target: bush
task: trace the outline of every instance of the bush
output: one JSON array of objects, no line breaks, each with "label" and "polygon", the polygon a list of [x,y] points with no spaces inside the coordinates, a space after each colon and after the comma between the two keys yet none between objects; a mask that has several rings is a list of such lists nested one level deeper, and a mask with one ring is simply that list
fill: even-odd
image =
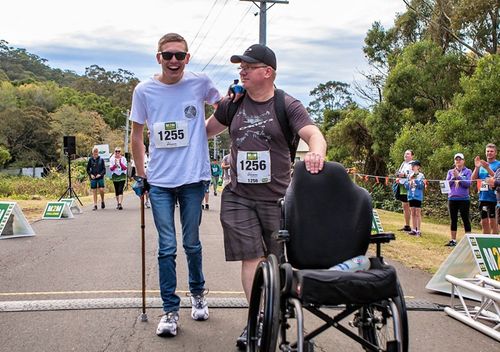
[{"label": "bush", "polygon": [[[0,179],[0,197],[4,198],[23,199],[30,199],[37,195],[42,196],[49,199],[58,198],[67,190],[68,184],[68,174],[54,171],[49,172],[49,176],[41,178],[34,178],[27,176],[6,176],[2,175]],[[91,194],[88,177],[81,177],[76,169],[73,174],[73,169],[80,167],[78,165],[72,166],[72,188],[78,196],[86,196]],[[106,188],[106,192],[112,192],[114,188],[111,179],[105,179]]]}]

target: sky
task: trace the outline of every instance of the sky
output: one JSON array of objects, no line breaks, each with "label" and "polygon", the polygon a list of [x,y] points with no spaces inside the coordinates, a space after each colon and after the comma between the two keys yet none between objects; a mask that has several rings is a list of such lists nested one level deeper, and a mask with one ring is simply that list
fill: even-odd
[{"label": "sky", "polygon": [[[161,70],[155,59],[158,39],[165,33],[177,32],[186,38],[192,58],[186,69],[208,74],[223,94],[238,75],[235,64],[229,62],[230,55],[241,54],[251,45],[259,42],[259,9],[253,1],[227,0],[145,0],[141,1],[119,0],[89,0],[78,2],[64,0],[26,0],[22,1],[6,1],[1,4],[0,38],[7,41],[10,46],[22,48],[48,60],[47,64],[52,67],[84,74],[86,67],[95,64],[109,71],[115,71],[120,68],[134,73],[139,79],[144,80]],[[406,11],[403,0],[289,0],[288,4],[278,3],[267,9],[267,28],[266,43],[277,55],[277,74],[276,85],[300,100],[307,106],[312,99],[309,92],[320,84],[330,81],[340,81],[350,84],[363,81],[361,72],[368,72],[368,64],[362,50],[365,35],[374,21],[380,21],[385,28],[392,27],[396,14]]]}]

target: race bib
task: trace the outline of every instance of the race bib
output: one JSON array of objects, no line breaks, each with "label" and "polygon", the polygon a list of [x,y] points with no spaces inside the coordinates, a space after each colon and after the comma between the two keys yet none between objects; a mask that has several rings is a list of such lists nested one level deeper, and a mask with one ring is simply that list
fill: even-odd
[{"label": "race bib", "polygon": [[238,183],[254,184],[269,183],[271,180],[271,170],[270,151],[238,151],[236,168],[237,170],[237,179]]},{"label": "race bib", "polygon": [[181,121],[177,121],[161,122],[154,124],[154,139],[156,148],[172,148],[183,147],[188,146],[189,142],[188,127],[187,121]]},{"label": "race bib", "polygon": [[481,183],[480,191],[484,191],[486,192],[490,190],[488,185],[483,179]]}]

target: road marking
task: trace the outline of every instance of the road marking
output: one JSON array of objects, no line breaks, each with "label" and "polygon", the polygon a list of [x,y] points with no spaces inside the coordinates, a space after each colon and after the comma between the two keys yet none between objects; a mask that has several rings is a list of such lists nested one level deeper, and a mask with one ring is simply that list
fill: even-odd
[{"label": "road marking", "polygon": [[[117,294],[142,293],[142,290],[96,290],[92,291],[62,291],[28,292],[0,292],[0,296],[4,297],[21,296],[29,296],[52,295],[66,295],[101,294]],[[241,295],[245,293],[242,291],[209,291],[210,294],[221,295]],[[154,294],[158,294],[161,292],[158,290],[146,290],[146,293]],[[190,292],[188,291],[178,290],[176,293],[181,294],[186,294]]]}]

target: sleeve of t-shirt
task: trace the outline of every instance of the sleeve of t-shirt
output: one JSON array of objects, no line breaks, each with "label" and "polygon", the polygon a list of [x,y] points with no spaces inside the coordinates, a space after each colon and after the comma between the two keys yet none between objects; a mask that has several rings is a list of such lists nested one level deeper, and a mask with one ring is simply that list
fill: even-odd
[{"label": "sleeve of t-shirt", "polygon": [[144,97],[141,90],[140,85],[135,88],[133,93],[132,100],[130,116],[130,120],[138,123],[144,125],[146,121],[147,115],[147,111],[145,105]]},{"label": "sleeve of t-shirt", "polygon": [[294,133],[298,133],[299,130],[306,126],[310,125],[314,125],[314,123],[310,117],[310,116],[306,109],[300,101],[294,98],[287,94],[285,94],[285,105],[287,117],[289,121],[290,126]]},{"label": "sleeve of t-shirt", "polygon": [[224,97],[220,103],[219,103],[217,108],[215,112],[214,111],[214,116],[217,120],[217,121],[226,126],[228,126],[229,125],[228,120],[228,111],[229,107],[230,99],[229,97]]},{"label": "sleeve of t-shirt", "polygon": [[219,92],[217,88],[215,86],[212,80],[207,76],[205,76],[206,78],[206,84],[207,90],[206,88],[205,102],[212,105],[220,101],[222,97]]}]

